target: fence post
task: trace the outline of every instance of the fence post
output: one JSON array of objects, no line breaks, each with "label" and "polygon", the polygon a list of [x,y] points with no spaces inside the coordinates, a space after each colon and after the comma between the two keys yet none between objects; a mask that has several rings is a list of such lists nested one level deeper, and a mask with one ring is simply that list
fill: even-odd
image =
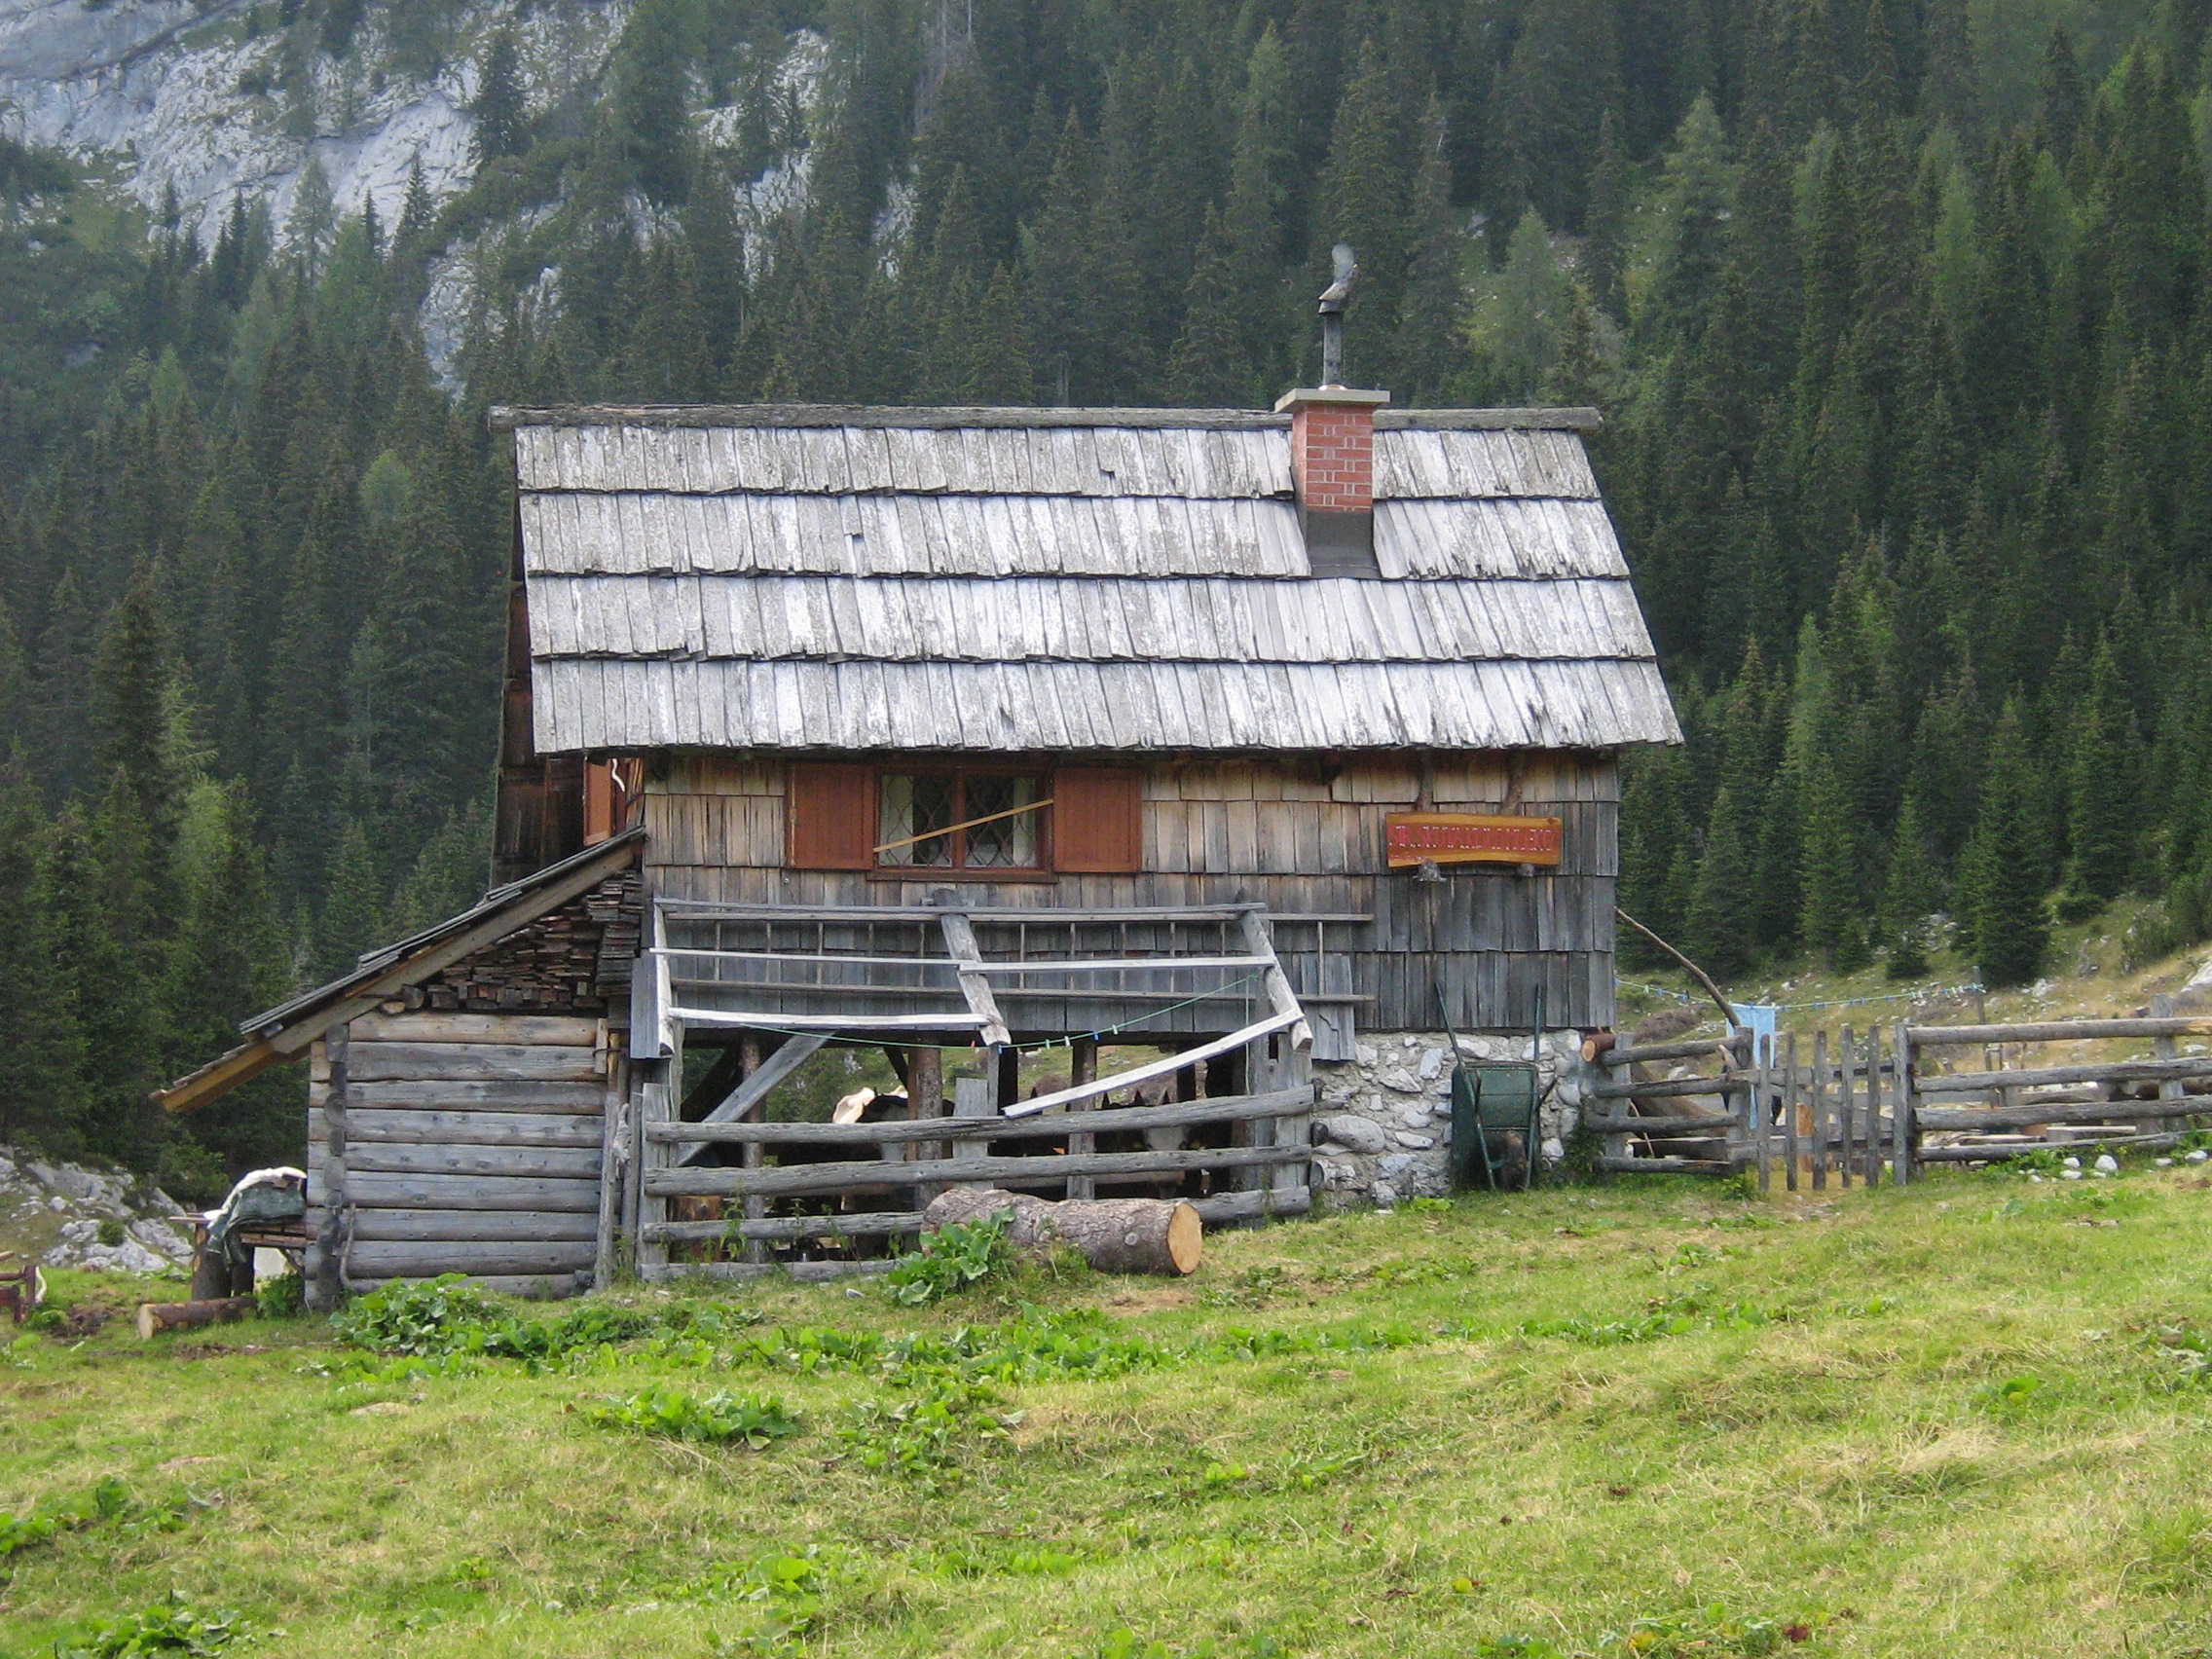
[{"label": "fence post", "polygon": [[1749,1072],[1751,1065],[1751,1037],[1749,1028],[1732,1026],[1722,1043],[1718,1057],[1723,1077],[1730,1080],[1725,1086],[1725,1096],[1731,1105],[1730,1122],[1727,1135],[1730,1170],[1732,1175],[1751,1152],[1754,1126]]},{"label": "fence post", "polygon": [[1893,1179],[1899,1187],[1909,1185],[1913,1175],[1912,1165],[1917,1153],[1917,1131],[1915,1105],[1915,1089],[1908,1020],[1900,1019],[1896,1023],[1895,1087],[1893,1100]]},{"label": "fence post", "polygon": [[1814,1033],[1811,1080],[1812,1187],[1814,1191],[1825,1191],[1827,1183],[1827,1036],[1825,1030]]},{"label": "fence post", "polygon": [[1755,1038],[1756,1049],[1748,1104],[1753,1138],[1757,1189],[1763,1196],[1772,1190],[1771,1146],[1772,1126],[1768,1120],[1769,1079],[1772,1063],[1772,1037]]},{"label": "fence post", "polygon": [[[1606,1134],[1604,1141],[1605,1158],[1627,1160],[1631,1155],[1631,1141],[1628,1132]],[[1617,1096],[1600,1100],[1602,1115],[1623,1121],[1634,1113],[1633,1103],[1627,1096]],[[1624,1083],[1632,1079],[1633,1067],[1605,1062],[1604,1074],[1608,1083]]]},{"label": "fence post", "polygon": [[[2151,999],[2150,1014],[2154,1018],[2172,1018],[2174,1010],[2173,999],[2169,993],[2157,993]],[[2179,1056],[2178,1041],[2170,1034],[2155,1039],[2155,1057],[2160,1060],[2172,1060]],[[2175,1129],[2177,1120],[2161,1119],[2137,1122],[2135,1132],[2139,1135],[2156,1134]],[[2161,1079],[2157,1088],[2157,1098],[2162,1101],[2181,1098],[2185,1091],[2181,1079]]]},{"label": "fence post", "polygon": [[1800,1189],[1799,1103],[1796,1033],[1790,1032],[1784,1039],[1784,1141],[1786,1160],[1786,1190],[1794,1193]]}]

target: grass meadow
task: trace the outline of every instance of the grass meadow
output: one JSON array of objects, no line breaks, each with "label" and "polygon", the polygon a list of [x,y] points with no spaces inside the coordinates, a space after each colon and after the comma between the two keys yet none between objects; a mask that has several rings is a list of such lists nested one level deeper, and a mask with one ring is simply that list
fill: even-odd
[{"label": "grass meadow", "polygon": [[208,1652],[408,1656],[1033,1655],[1052,1659],[1293,1655],[2181,1655],[2212,1653],[2212,1181],[2186,1166],[2076,1184],[1952,1172],[1911,1189],[1755,1198],[1690,1182],[1553,1190],[1212,1235],[1200,1273],[1178,1284],[1031,1268],[925,1308],[897,1306],[880,1285],[639,1289],[431,1332],[420,1356],[365,1353],[317,1319],[274,1319],[140,1343],[122,1317],[84,1335],[114,1284],[61,1274],[74,1329],[0,1339],[0,1655]]}]

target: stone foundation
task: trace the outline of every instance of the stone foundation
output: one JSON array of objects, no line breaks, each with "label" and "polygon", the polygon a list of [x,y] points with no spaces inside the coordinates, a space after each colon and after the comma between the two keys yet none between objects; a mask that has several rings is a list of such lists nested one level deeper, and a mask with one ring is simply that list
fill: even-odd
[{"label": "stone foundation", "polygon": [[[1324,1190],[1339,1202],[1365,1200],[1386,1207],[1413,1196],[1440,1196],[1446,1192],[1450,1119],[1448,1040],[1442,1032],[1376,1033],[1359,1042],[1355,1060],[1313,1063],[1322,1100],[1312,1126]],[[1537,1060],[1543,1088],[1539,1156],[1545,1165],[1559,1161],[1578,1121],[1583,1080],[1579,1031],[1547,1032]],[[1460,1054],[1467,1060],[1525,1060],[1530,1054],[1530,1038],[1523,1036],[1460,1036]]]}]

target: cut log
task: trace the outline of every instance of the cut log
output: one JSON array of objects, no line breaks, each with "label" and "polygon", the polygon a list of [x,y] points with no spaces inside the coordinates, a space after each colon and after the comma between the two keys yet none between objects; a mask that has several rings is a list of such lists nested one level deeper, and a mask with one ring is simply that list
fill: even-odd
[{"label": "cut log", "polygon": [[258,1304],[254,1296],[247,1295],[174,1304],[142,1304],[137,1312],[137,1330],[141,1339],[146,1340],[163,1331],[199,1328],[248,1317],[256,1311]]},{"label": "cut log", "polygon": [[1143,1199],[1085,1199],[1054,1201],[994,1189],[955,1190],[935,1198],[922,1217],[926,1232],[1013,1211],[1010,1238],[1019,1247],[1036,1249],[1063,1243],[1077,1249],[1095,1271],[1184,1276],[1196,1271],[1202,1255],[1202,1224],[1197,1208],[1182,1200]]}]

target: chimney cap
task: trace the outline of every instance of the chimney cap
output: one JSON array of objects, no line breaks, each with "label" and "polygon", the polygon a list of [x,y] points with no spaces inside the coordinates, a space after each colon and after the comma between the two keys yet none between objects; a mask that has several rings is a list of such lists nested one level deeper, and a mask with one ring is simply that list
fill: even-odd
[{"label": "chimney cap", "polygon": [[1308,407],[1346,406],[1375,408],[1385,406],[1390,402],[1390,393],[1383,390],[1354,389],[1332,386],[1312,388],[1297,388],[1284,393],[1274,404],[1274,413],[1294,413]]}]

